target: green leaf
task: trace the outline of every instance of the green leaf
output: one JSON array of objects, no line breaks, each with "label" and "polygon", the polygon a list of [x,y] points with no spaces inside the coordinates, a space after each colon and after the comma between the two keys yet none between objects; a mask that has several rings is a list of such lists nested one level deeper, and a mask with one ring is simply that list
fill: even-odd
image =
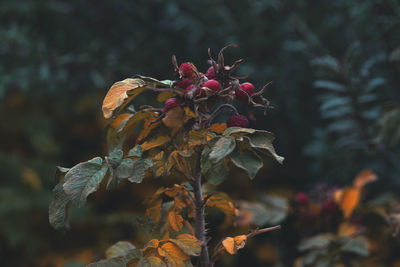
[{"label": "green leaf", "polygon": [[69,170],[65,177],[65,181],[63,185],[64,191],[68,197],[72,202],[80,207],[85,203],[88,195],[96,191],[98,188],[107,171],[108,166],[102,163],[102,159],[99,157],[93,159],[86,162],[80,163]]},{"label": "green leaf", "polygon": [[268,152],[268,154],[281,164],[283,163],[284,157],[282,157],[276,154],[275,150],[272,144],[273,140],[275,139],[272,133],[265,131],[258,131],[253,134],[248,135],[249,141],[249,145],[253,148],[259,149],[262,151]]},{"label": "green leaf", "polygon": [[142,155],[142,147],[139,145],[137,145],[131,149],[128,153],[128,156],[131,157],[141,157]]},{"label": "green leaf", "polygon": [[367,240],[366,239],[362,237],[357,237],[359,238],[350,239],[349,241],[346,237],[347,240],[343,240],[345,243],[341,248],[342,251],[357,254],[361,256],[367,256],[369,255],[368,246],[369,245]]},{"label": "green leaf", "polygon": [[288,213],[289,207],[287,200],[283,197],[271,195],[264,195],[261,199],[262,202],[251,202],[243,201],[239,202],[239,206],[241,210],[245,210],[249,211],[252,215],[252,222],[259,226],[270,225],[274,225],[279,223],[283,221],[286,217]]},{"label": "green leaf", "polygon": [[132,129],[151,115],[152,114],[148,111],[142,110],[143,111],[139,111],[126,118],[120,125],[117,131],[117,133],[125,133],[131,130]]},{"label": "green leaf", "polygon": [[248,134],[255,133],[257,130],[249,128],[234,127],[230,127],[226,129],[223,134],[225,136],[229,136],[235,134],[243,135]]},{"label": "green leaf", "polygon": [[351,99],[348,97],[334,97],[336,98],[331,98],[328,100],[323,102],[320,107],[321,111],[325,111],[329,109],[336,108],[343,105],[348,105],[351,103]]},{"label": "green leaf", "polygon": [[226,166],[224,160],[223,160],[211,165],[211,166],[204,174],[208,182],[209,182],[212,184],[217,185],[219,184],[225,180],[227,176],[227,171]]},{"label": "green leaf", "polygon": [[123,155],[123,151],[120,149],[116,149],[109,154],[109,156],[105,158],[108,166],[109,167],[110,175],[109,179],[107,183],[107,189],[110,189],[116,187],[118,183],[117,177],[115,175],[114,170],[120,163],[122,159]]},{"label": "green leaf", "polygon": [[60,166],[56,166],[56,169],[54,175],[54,179],[58,184],[63,178],[64,180],[65,174],[71,169],[69,168],[62,167]]},{"label": "green leaf", "polygon": [[112,164],[116,166],[119,165],[122,159],[123,155],[123,151],[120,149],[115,149],[117,150],[113,150],[109,155],[108,158]]},{"label": "green leaf", "polygon": [[321,234],[302,240],[298,247],[299,251],[304,251],[312,249],[320,249],[328,247],[331,242],[335,239],[334,235],[330,233],[323,233],[325,234]]},{"label": "green leaf", "polygon": [[144,81],[145,81],[147,86],[154,87],[158,87],[156,86],[163,87],[171,87],[171,86],[173,83],[173,81],[167,80],[160,81],[154,78],[145,76],[137,75],[135,75],[134,78],[139,78]]},{"label": "green leaf", "polygon": [[166,267],[166,265],[161,259],[157,257],[152,256],[147,258],[142,258],[138,263],[137,267]]},{"label": "green leaf", "polygon": [[130,263],[136,260],[138,260],[142,258],[142,253],[140,249],[135,249],[137,248],[133,249],[132,249],[128,251],[128,252],[124,257],[127,263]]},{"label": "green leaf", "polygon": [[119,180],[120,179],[127,179],[132,182],[139,183],[141,183],[144,177],[147,170],[148,169],[153,166],[153,161],[150,159],[144,159],[140,158],[134,161],[131,159],[124,159],[121,163],[117,168],[115,173]]},{"label": "green leaf", "polygon": [[231,137],[221,137],[212,147],[209,156],[209,160],[213,163],[215,163],[221,160],[227,156],[235,149],[236,143],[235,138]]},{"label": "green leaf", "polygon": [[134,247],[130,242],[126,241],[120,241],[118,242],[107,249],[106,253],[106,257],[107,259],[124,256],[128,254],[130,250],[131,250],[135,249],[135,245]]},{"label": "green leaf", "polygon": [[63,183],[58,183],[53,190],[54,194],[54,198],[50,205],[49,210],[49,221],[52,226],[56,229],[61,229],[68,228],[68,225],[66,223],[67,218],[66,213],[67,206],[70,200],[68,198],[63,189]]},{"label": "green leaf", "polygon": [[246,171],[250,179],[253,179],[256,175],[263,165],[262,161],[259,157],[253,150],[249,149],[240,150],[237,148],[230,154],[230,158],[235,165],[240,168]]},{"label": "green leaf", "polygon": [[346,91],[346,87],[342,84],[330,81],[324,80],[319,80],[314,82],[314,86],[318,88],[321,88],[333,91],[340,92],[344,92]]},{"label": "green leaf", "polygon": [[337,73],[340,73],[340,69],[341,69],[339,61],[333,57],[328,55],[328,56],[319,57],[312,60],[311,63],[313,65],[324,67],[333,71]]}]

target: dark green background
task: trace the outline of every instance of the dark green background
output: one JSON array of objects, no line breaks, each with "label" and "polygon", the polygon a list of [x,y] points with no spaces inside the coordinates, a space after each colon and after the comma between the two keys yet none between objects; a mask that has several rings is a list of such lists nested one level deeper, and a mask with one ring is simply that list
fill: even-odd
[{"label": "dark green background", "polygon": [[[51,229],[47,221],[47,211],[53,185],[52,174],[56,165],[68,167],[97,155],[105,155],[101,100],[113,82],[138,74],[164,79],[172,78],[171,55],[176,54],[179,62],[192,61],[201,71],[206,72],[207,48],[211,48],[214,55],[226,44],[239,44],[238,48],[228,50],[225,60],[246,59],[238,74],[249,74],[249,80],[259,88],[269,81],[274,81],[265,94],[275,108],[266,118],[259,116],[255,127],[270,130],[277,135],[276,148],[286,158],[285,164],[266,171],[254,181],[255,187],[262,191],[272,186],[288,187],[295,191],[306,190],[316,183],[324,182],[334,186],[350,184],[355,174],[365,168],[372,168],[381,178],[374,188],[374,194],[387,191],[399,192],[399,124],[389,125],[391,136],[382,135],[382,119],[387,110],[398,107],[400,96],[400,60],[388,60],[394,50],[400,46],[400,3],[394,0],[283,1],[279,0],[221,1],[206,0],[200,1],[125,1],[121,0],[107,1],[3,0],[0,5],[0,256],[3,266],[34,266],[34,261],[50,252],[75,251],[84,248],[110,245],[98,233],[109,232],[107,241],[122,238],[133,231],[129,223],[102,222],[100,217],[119,207],[121,200],[113,192],[106,202],[101,196],[87,207],[72,214],[77,227],[64,235]],[[315,81],[322,79],[340,81],[343,77],[334,76],[319,65],[312,64],[314,59],[330,55],[349,68],[349,77],[353,81],[356,96],[374,78],[379,77],[385,80],[374,92],[374,99],[360,108],[372,109],[372,115],[360,125],[356,123],[353,131],[342,133],[328,127],[335,121],[340,123],[342,118],[324,118],[320,110],[321,102],[327,101],[335,95],[324,96],[323,90],[314,86]],[[280,242],[279,247],[288,247],[286,255],[288,265],[296,256],[293,243],[289,238]],[[26,180],[27,168],[39,178],[39,187]],[[355,145],[352,134],[359,131],[367,133],[365,138]],[[140,203],[141,196],[126,197]],[[243,256],[240,261],[251,261]],[[258,266],[256,261],[250,266]]]}]

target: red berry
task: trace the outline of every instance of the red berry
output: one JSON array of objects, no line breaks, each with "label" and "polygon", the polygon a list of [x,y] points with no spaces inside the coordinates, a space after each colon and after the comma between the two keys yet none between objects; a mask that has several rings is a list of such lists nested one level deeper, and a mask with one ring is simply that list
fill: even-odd
[{"label": "red berry", "polygon": [[205,75],[209,80],[215,80],[216,78],[216,74],[213,66],[212,66],[209,68],[208,69]]},{"label": "red berry", "polygon": [[192,76],[194,72],[192,64],[188,62],[187,62],[180,64],[179,70],[182,76],[189,77],[191,77]]},{"label": "red berry", "polygon": [[[195,85],[191,84],[193,85],[188,86],[184,91],[184,95],[185,97],[187,93],[193,89]],[[202,95],[202,90],[198,87],[197,87],[195,96],[197,97],[201,95]]]},{"label": "red berry", "polygon": [[181,105],[181,104],[178,99],[174,98],[168,98],[170,99],[166,100],[165,105],[162,111],[165,112],[166,112],[172,109]]},{"label": "red berry", "polygon": [[313,211],[311,210],[307,210],[303,212],[302,211],[301,216],[300,214],[302,220],[308,222],[315,222],[317,218],[317,214]]},{"label": "red berry", "polygon": [[240,86],[241,90],[237,89],[236,88],[235,93],[238,99],[241,100],[247,100],[248,96],[250,96],[254,94],[255,88],[253,84],[248,82],[240,84]]},{"label": "red berry", "polygon": [[178,87],[184,89],[185,89],[192,84],[193,80],[189,78],[183,78],[182,80],[177,83]]},{"label": "red berry", "polygon": [[247,128],[249,124],[249,123],[248,119],[245,116],[241,115],[233,115],[232,118],[231,116],[227,122],[227,126],[230,127],[238,127]]},{"label": "red berry", "polygon": [[220,91],[221,87],[218,81],[214,80],[210,80],[206,82],[201,86],[206,87],[216,92],[219,91]]},{"label": "red berry", "polygon": [[328,199],[324,201],[322,205],[322,209],[329,213],[334,213],[337,209],[338,208],[336,203],[331,199]]},{"label": "red berry", "polygon": [[304,206],[308,205],[309,201],[309,198],[307,194],[301,192],[297,194],[296,193],[295,199],[296,203],[298,203],[300,205]]}]

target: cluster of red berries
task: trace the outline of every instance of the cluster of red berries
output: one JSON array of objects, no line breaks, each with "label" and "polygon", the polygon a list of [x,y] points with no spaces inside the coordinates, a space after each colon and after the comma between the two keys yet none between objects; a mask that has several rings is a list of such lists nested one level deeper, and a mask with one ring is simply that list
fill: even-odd
[{"label": "cluster of red berries", "polygon": [[319,214],[332,215],[336,214],[338,210],[338,206],[333,199],[332,193],[335,188],[330,188],[325,185],[319,185],[308,194],[303,192],[297,193],[295,196],[294,201],[297,205],[298,210],[303,220],[311,222],[316,220]]},{"label": "cluster of red berries", "polygon": [[[177,83],[177,87],[184,90],[183,93],[183,97],[187,98],[190,92],[193,96],[193,98],[202,98],[207,96],[207,91],[211,92],[212,95],[222,91],[225,88],[230,86],[230,81],[225,81],[222,87],[218,79],[218,75],[213,66],[209,67],[205,74],[199,74],[195,66],[189,62],[185,62],[180,65],[179,70],[180,79]],[[235,98],[241,101],[246,101],[255,93],[255,88],[253,84],[248,82],[246,82],[239,85],[239,88],[235,88]],[[227,124],[228,127],[249,127],[249,121],[245,115],[235,114],[228,119]],[[165,103],[164,112],[181,105],[180,101],[176,98],[170,98]]]}]

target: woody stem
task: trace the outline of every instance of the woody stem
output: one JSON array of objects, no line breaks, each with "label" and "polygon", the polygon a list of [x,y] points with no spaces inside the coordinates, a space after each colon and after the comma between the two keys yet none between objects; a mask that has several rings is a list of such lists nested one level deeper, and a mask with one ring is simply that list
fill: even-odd
[{"label": "woody stem", "polygon": [[195,201],[195,206],[196,210],[195,219],[196,222],[195,227],[195,233],[198,240],[202,242],[202,248],[200,256],[197,267],[207,267],[209,264],[209,257],[207,243],[207,239],[205,221],[205,208],[201,187],[201,180],[202,176],[201,171],[201,149],[197,153],[196,163],[194,177],[193,186]]}]

